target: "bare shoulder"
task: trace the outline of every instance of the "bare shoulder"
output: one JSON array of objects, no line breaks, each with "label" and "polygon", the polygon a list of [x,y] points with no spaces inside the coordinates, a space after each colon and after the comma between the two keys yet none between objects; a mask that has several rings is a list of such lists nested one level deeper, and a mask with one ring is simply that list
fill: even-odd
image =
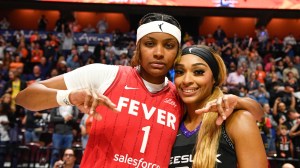
[{"label": "bare shoulder", "polygon": [[230,137],[232,137],[234,140],[234,137],[244,135],[251,133],[251,131],[257,131],[258,127],[257,129],[256,121],[254,117],[250,112],[243,110],[238,110],[236,111],[235,111],[227,118],[226,123],[226,129]]}]

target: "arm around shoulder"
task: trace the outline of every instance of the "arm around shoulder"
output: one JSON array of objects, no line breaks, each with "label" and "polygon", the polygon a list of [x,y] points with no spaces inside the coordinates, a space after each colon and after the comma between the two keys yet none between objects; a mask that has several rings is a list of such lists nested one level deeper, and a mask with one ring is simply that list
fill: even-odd
[{"label": "arm around shoulder", "polygon": [[251,114],[247,111],[242,110],[238,110],[229,117],[226,121],[226,129],[228,134],[232,140],[234,144],[239,168],[254,168],[252,167],[260,168],[264,168],[268,167],[266,152],[263,144],[261,135],[257,125],[256,126],[256,121]]}]

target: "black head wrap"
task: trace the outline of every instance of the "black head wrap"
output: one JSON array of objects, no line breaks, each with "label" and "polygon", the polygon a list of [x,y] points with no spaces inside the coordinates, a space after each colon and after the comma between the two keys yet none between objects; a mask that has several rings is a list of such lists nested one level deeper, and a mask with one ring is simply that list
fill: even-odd
[{"label": "black head wrap", "polygon": [[193,46],[189,46],[191,47],[187,47],[182,50],[182,56],[189,54],[192,54],[198,56],[204,60],[209,66],[212,71],[213,75],[214,78],[216,82],[218,81],[219,67],[217,62],[215,58],[209,49],[203,48],[205,47]]}]

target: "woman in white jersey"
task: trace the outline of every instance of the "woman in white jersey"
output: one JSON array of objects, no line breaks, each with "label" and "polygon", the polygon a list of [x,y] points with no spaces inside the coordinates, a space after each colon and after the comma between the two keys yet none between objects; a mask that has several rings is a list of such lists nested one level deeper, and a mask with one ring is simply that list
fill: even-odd
[{"label": "woman in white jersey", "polygon": [[[144,16],[140,21],[140,25],[137,31],[137,47],[132,63],[132,67],[124,66],[114,66],[99,64],[94,64],[85,66],[65,74],[34,84],[27,88],[18,95],[16,101],[19,105],[32,110],[39,110],[56,107],[62,105],[75,105],[83,112],[93,114],[96,119],[93,122],[88,141],[80,167],[101,167],[151,167],[155,168],[162,167],[168,167],[169,163],[172,146],[175,140],[180,121],[182,117],[183,106],[172,83],[167,80],[166,75],[172,66],[175,60],[180,53],[181,29],[179,23],[172,16],[156,13],[151,13]],[[234,104],[229,104],[230,100],[225,100],[219,99],[218,104],[211,104],[213,109],[225,116],[222,106],[222,102],[225,103],[225,108],[234,107]],[[259,104],[250,100],[249,102],[237,101],[241,106],[251,108],[254,112],[256,108],[260,108]],[[259,118],[262,114],[262,110],[256,114]]]}]

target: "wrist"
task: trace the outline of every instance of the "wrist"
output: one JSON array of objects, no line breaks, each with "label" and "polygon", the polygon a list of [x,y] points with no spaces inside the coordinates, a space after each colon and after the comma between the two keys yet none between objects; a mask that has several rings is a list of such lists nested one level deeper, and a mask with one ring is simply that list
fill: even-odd
[{"label": "wrist", "polygon": [[57,92],[56,99],[57,103],[61,106],[67,106],[74,105],[70,102],[69,97],[69,96],[71,92],[71,90],[58,90]]}]

